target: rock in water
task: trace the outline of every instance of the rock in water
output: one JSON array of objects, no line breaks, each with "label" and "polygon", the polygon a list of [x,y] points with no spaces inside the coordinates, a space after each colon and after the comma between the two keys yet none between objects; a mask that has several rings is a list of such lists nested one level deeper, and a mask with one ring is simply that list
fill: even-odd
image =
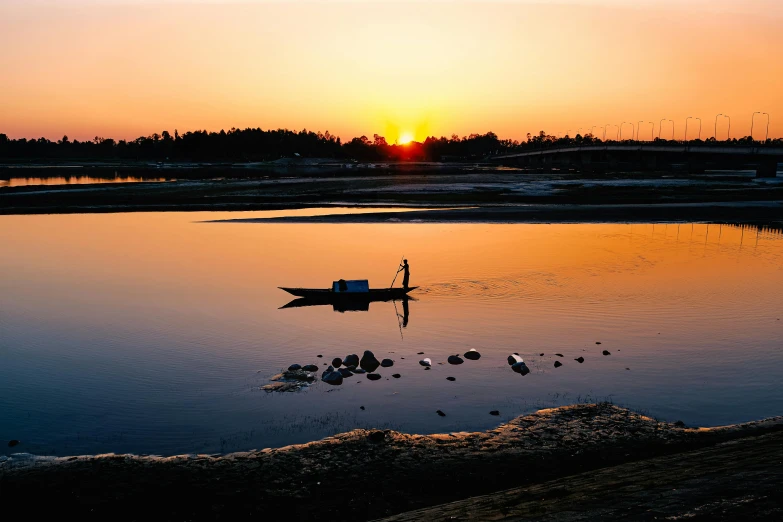
[{"label": "rock in water", "polygon": [[369,373],[366,378],[372,381],[380,380],[383,377],[379,374],[375,373]]},{"label": "rock in water", "polygon": [[603,352],[602,352],[604,356],[606,356],[610,355],[610,352],[607,350],[603,350]]},{"label": "rock in water", "polygon": [[392,377],[396,379],[398,379],[402,376],[399,374],[393,374]]},{"label": "rock in water", "polygon": [[360,361],[360,366],[368,372],[373,372],[380,366],[380,362],[374,357],[374,353],[368,350],[364,352],[363,356]]},{"label": "rock in water", "polygon": [[421,355],[425,353],[423,352],[418,352],[417,354]]},{"label": "rock in water", "polygon": [[421,366],[430,367],[432,364],[432,362],[430,358],[426,358],[418,362]]},{"label": "rock in water", "polygon": [[13,439],[8,442],[8,447],[14,447],[21,443],[20,442],[19,440]]},{"label": "rock in water", "polygon": [[311,381],[315,380],[315,375],[306,371],[302,369],[293,371],[289,370],[282,373],[279,377],[281,378],[277,379],[273,378],[272,380],[299,381]]},{"label": "rock in water", "polygon": [[601,345],[603,343],[599,342],[594,343],[597,345]]},{"label": "rock in water", "polygon": [[318,358],[322,358],[323,356],[322,354],[318,354],[317,357]]},{"label": "rock in water", "polygon": [[358,355],[354,354],[348,354],[343,360],[343,364],[346,366],[359,366],[359,359]]},{"label": "rock in water", "polygon": [[362,368],[357,368],[351,371],[356,374],[364,374],[368,372]]},{"label": "rock in water", "polygon": [[455,381],[456,379],[455,377],[450,376],[446,378],[448,381]]},{"label": "rock in water", "polygon": [[298,364],[293,364],[288,367],[289,372],[290,371],[302,370],[302,366]]},{"label": "rock in water", "polygon": [[394,363],[391,359],[383,359],[380,364],[381,367],[392,367]]},{"label": "rock in water", "polygon": [[339,368],[343,363],[342,359],[341,359],[338,357],[337,357],[332,360],[332,364],[335,368]]},{"label": "rock in water", "polygon": [[513,364],[511,367],[514,372],[519,373],[524,376],[531,372],[530,371],[530,370],[523,361]]},{"label": "rock in water", "polygon": [[489,412],[491,416],[492,415],[495,416],[499,416],[500,414],[501,413],[497,410],[493,410]]},{"label": "rock in water", "polygon": [[449,364],[456,365],[463,364],[464,360],[460,357],[457,355],[453,355],[448,357],[447,361]]},{"label": "rock in water", "polygon": [[439,416],[444,417],[446,416],[446,414],[440,410],[437,410],[436,412]]},{"label": "rock in water", "polygon": [[559,353],[554,354],[559,357],[564,357],[564,355]]},{"label": "rock in water", "polygon": [[561,364],[563,363],[558,362],[560,361],[555,361],[554,363],[554,367],[557,368],[563,365]]},{"label": "rock in water", "polygon": [[474,349],[470,349],[469,351],[464,354],[464,357],[469,360],[473,360],[474,361],[480,359],[481,355],[479,352]]},{"label": "rock in water", "polygon": [[353,374],[353,372],[352,372],[346,368],[341,368],[337,370],[343,377],[343,378],[347,378],[352,376]]},{"label": "rock in water", "polygon": [[509,365],[513,365],[519,363],[523,361],[522,357],[517,353],[512,353],[514,354],[509,355],[507,359]]},{"label": "rock in water", "polygon": [[581,356],[575,359],[574,360],[580,363],[580,364],[584,362],[585,358]]},{"label": "rock in water", "polygon": [[542,356],[546,355],[544,353],[540,353],[540,356],[544,357]]},{"label": "rock in water", "polygon": [[318,366],[313,364],[309,364],[302,367],[302,371],[303,370],[307,372],[317,372],[318,370]]},{"label": "rock in water", "polygon": [[262,385],[261,389],[268,392],[291,392],[296,391],[302,388],[302,383],[290,382],[274,382],[263,386]]},{"label": "rock in water", "polygon": [[343,375],[339,371],[335,371],[333,367],[329,366],[322,375],[321,380],[326,383],[332,385],[341,385],[343,381]]}]

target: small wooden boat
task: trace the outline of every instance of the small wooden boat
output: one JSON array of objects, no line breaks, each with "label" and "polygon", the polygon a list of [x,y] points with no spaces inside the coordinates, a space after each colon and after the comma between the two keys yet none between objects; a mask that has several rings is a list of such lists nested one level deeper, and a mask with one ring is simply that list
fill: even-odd
[{"label": "small wooden boat", "polygon": [[370,289],[368,280],[340,280],[334,281],[331,289],[315,289],[280,287],[279,288],[295,296],[317,301],[328,302],[335,302],[348,300],[357,301],[385,301],[399,299],[418,287],[398,288]]},{"label": "small wooden boat", "polygon": [[342,300],[352,300],[385,301],[404,298],[411,291],[419,287],[376,289],[369,289],[364,292],[335,292],[330,289],[314,289],[298,288],[278,287],[281,289],[295,296],[315,300],[333,301]]}]

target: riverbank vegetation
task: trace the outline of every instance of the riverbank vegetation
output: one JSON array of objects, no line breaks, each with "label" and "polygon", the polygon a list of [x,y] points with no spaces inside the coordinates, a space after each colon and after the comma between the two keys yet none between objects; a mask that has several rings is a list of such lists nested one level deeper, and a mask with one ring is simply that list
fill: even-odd
[{"label": "riverbank vegetation", "polygon": [[[163,131],[129,141],[97,136],[91,141],[70,140],[67,135],[55,142],[43,137],[35,139],[10,139],[6,134],[0,134],[0,162],[112,160],[139,161],[221,161],[244,162],[267,161],[294,157],[365,161],[454,161],[479,160],[490,156],[562,146],[576,146],[620,142],[613,140],[603,140],[591,134],[559,137],[542,131],[537,135],[528,134],[525,140],[500,139],[494,132],[464,136],[428,137],[422,142],[415,141],[404,144],[388,143],[385,137],[376,134],[371,138],[363,136],[346,141],[328,132],[294,131],[285,129],[265,130],[259,128],[233,129],[211,132],[199,130],[184,133]],[[764,143],[755,141],[749,137],[720,141],[721,146],[783,146],[783,139],[768,140]],[[693,146],[715,144],[715,138],[707,140],[689,140],[688,144]],[[656,143],[682,143],[655,138]],[[623,140],[622,143],[637,143],[632,140]]]}]

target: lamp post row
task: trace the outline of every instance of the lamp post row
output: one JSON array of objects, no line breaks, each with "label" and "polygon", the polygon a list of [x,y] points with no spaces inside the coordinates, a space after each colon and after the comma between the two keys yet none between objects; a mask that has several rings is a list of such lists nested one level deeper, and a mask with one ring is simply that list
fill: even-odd
[{"label": "lamp post row", "polygon": [[[611,126],[617,127],[616,139],[622,141],[622,130],[624,125],[628,124],[632,126],[632,140],[635,133],[636,141],[640,141],[640,137],[641,125],[645,122],[641,120],[636,123],[635,129],[633,123],[623,121],[619,126],[607,123],[603,128],[603,140],[605,141],[608,127]],[[769,133],[770,117],[769,113],[757,111],[752,114],[750,136],[752,141],[755,118],[757,114],[767,117],[765,133],[765,143],[768,139]],[[714,136],[717,141],[717,132],[718,118],[722,117],[728,119],[727,136],[727,140],[731,140],[731,117],[726,114],[720,113],[715,116],[714,132]],[[702,126],[702,122],[701,118],[689,116],[686,118],[684,142],[687,141],[689,120],[692,119],[699,121],[698,139],[701,140]],[[675,128],[675,121],[663,117],[659,122],[659,130],[658,139],[662,138],[661,137],[663,122],[667,121],[672,124],[672,140],[674,140]],[[648,122],[651,126],[651,141],[654,141],[654,122]],[[600,126],[594,125],[590,127],[590,134],[594,136],[594,129]],[[582,127],[577,130],[577,135],[581,131]],[[570,135],[570,128],[566,134]]]}]

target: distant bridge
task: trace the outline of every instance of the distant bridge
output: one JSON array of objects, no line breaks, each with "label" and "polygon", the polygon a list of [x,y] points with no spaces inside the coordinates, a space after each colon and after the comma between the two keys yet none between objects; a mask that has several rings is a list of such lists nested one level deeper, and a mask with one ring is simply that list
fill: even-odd
[{"label": "distant bridge", "polygon": [[755,170],[757,177],[775,177],[778,163],[783,161],[783,147],[705,146],[636,144],[592,145],[572,146],[550,148],[491,157],[489,160],[512,166],[528,167],[534,169],[572,168],[587,171],[646,170],[661,170],[684,165],[690,172],[701,172],[708,169],[742,169]]}]

